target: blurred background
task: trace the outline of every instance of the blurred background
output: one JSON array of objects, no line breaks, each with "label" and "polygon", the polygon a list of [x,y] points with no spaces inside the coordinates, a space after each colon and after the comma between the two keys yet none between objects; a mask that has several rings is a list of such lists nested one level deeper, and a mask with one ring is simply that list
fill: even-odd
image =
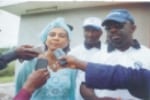
[{"label": "blurred background", "polygon": [[[83,21],[85,18],[93,16],[101,18],[103,20],[106,15],[113,9],[118,8],[125,8],[129,10],[132,14],[134,17],[137,28],[134,34],[134,37],[139,40],[140,43],[142,44],[150,47],[150,17],[149,19],[150,13],[150,2],[147,0],[146,1],[140,0],[133,1],[131,0],[103,0],[99,1],[81,0],[65,0],[67,1],[60,0],[54,1],[56,0],[0,0],[0,54],[3,53],[8,50],[20,45],[25,44],[29,44],[37,46],[42,44],[39,37],[42,30],[49,22],[58,17],[63,17],[66,19],[67,23],[72,25],[74,28],[73,32],[71,36],[71,47],[73,47],[83,42],[83,34],[82,25]],[[7,69],[0,71],[0,83],[12,83],[11,86],[13,86],[14,77],[15,71],[16,73],[19,69],[20,63],[15,61],[8,65]],[[104,43],[106,39],[106,35],[104,30],[102,38],[101,36],[102,43],[103,41]]]}]

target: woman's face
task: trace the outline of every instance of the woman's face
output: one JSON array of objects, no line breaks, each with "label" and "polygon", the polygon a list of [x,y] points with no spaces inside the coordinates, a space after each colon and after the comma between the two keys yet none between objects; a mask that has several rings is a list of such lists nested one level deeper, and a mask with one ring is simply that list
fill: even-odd
[{"label": "woman's face", "polygon": [[54,30],[53,28],[49,34],[48,34],[46,42],[46,46],[49,48],[47,49],[53,51],[56,50],[58,48],[65,48],[69,43],[69,41],[67,33],[63,28],[54,28]]}]

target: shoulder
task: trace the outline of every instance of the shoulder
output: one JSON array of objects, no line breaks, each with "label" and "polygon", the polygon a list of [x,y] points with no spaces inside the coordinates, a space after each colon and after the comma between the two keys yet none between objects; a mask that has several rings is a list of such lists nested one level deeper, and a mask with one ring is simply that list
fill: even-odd
[{"label": "shoulder", "polygon": [[77,73],[77,70],[76,69],[66,68],[66,70],[65,71],[70,73],[71,76],[75,77]]},{"label": "shoulder", "polygon": [[92,62],[99,62],[104,60],[105,57],[106,59],[109,55],[109,53],[107,51],[107,45],[103,43],[101,46],[101,50],[100,50],[92,55]]},{"label": "shoulder", "polygon": [[150,52],[150,49],[147,47],[143,45],[142,44],[140,50],[143,51]]},{"label": "shoulder", "polygon": [[36,63],[37,59],[38,58],[35,58],[24,62],[24,64],[32,64]]},{"label": "shoulder", "polygon": [[77,72],[77,69],[67,68],[65,68],[66,73],[67,72],[70,72],[70,74],[73,74]]},{"label": "shoulder", "polygon": [[21,67],[19,71],[21,73],[28,72],[34,70],[36,68],[34,68],[37,61],[37,58],[35,58],[33,59],[28,61],[24,61],[20,67]]},{"label": "shoulder", "polygon": [[85,50],[84,45],[80,44],[82,45],[79,45],[75,47],[71,48],[71,51],[67,54],[75,54],[81,51]]},{"label": "shoulder", "polygon": [[33,59],[28,61],[24,61],[23,64],[23,66],[32,66],[36,64],[37,60],[37,58],[35,58]]},{"label": "shoulder", "polygon": [[142,56],[146,55],[144,56],[150,56],[150,49],[148,47],[141,45],[141,48],[137,50],[136,49],[136,53],[138,53],[138,55],[144,55]]},{"label": "shoulder", "polygon": [[70,50],[76,50],[85,48],[84,47],[84,45],[82,44],[79,45],[74,47]]}]

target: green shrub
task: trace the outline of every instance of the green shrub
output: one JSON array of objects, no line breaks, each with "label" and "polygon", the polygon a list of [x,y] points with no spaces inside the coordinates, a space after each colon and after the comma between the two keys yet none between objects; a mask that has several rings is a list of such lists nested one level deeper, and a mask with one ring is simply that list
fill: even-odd
[{"label": "green shrub", "polygon": [[16,61],[12,62],[6,66],[8,67],[0,71],[0,77],[5,76],[13,76],[15,71],[15,62]]},{"label": "green shrub", "polygon": [[[15,61],[10,63],[9,63],[5,69],[1,70],[0,71],[0,83],[3,83],[12,82],[14,79],[15,65]],[[0,55],[4,53],[9,52],[7,51],[12,49],[11,48],[0,48]]]},{"label": "green shrub", "polygon": [[0,77],[0,84],[3,83],[7,83],[15,81],[14,80],[14,76],[3,76],[5,77]]}]

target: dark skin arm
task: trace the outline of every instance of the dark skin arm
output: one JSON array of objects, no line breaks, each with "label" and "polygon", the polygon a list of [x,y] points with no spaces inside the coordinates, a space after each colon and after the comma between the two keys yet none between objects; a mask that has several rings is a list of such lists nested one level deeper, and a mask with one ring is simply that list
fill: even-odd
[{"label": "dark skin arm", "polygon": [[[92,88],[105,89],[112,89],[110,90],[119,89],[128,89],[131,94],[136,97],[138,97],[145,100],[149,100],[150,96],[149,97],[150,91],[149,93],[150,89],[149,87],[150,79],[149,81],[150,74],[149,70],[145,69],[138,69],[126,68],[123,66],[119,65],[113,66],[105,64],[101,64],[91,63],[89,61],[89,63],[82,61],[70,56],[63,57],[65,58],[68,64],[69,68],[74,68],[79,69],[85,71],[87,67],[87,78],[86,82],[87,86],[94,87]],[[117,98],[117,100],[121,100],[121,98]],[[105,78],[107,80],[101,80]],[[104,84],[101,82],[105,81]],[[111,82],[112,82],[112,84],[108,84]],[[105,72],[109,72],[110,73],[105,73]],[[98,82],[99,84],[95,83]],[[93,69],[92,67],[93,65]],[[99,79],[99,83],[98,81]],[[136,88],[136,92],[135,90]],[[93,98],[92,100],[94,100]],[[118,78],[119,77],[121,78]]]},{"label": "dark skin arm", "polygon": [[27,45],[23,45],[19,47],[18,47],[12,51],[10,51],[6,53],[1,55],[0,58],[0,69],[6,68],[6,65],[10,62],[17,59],[28,60],[29,60],[39,55],[39,53],[33,49],[33,46]]},{"label": "dark skin arm", "polygon": [[17,58],[25,60],[29,60],[33,58],[38,56],[40,54],[32,48],[34,48],[34,47],[30,45],[23,45],[15,49],[15,51]]},{"label": "dark skin arm", "polygon": [[[38,70],[37,70],[31,73],[23,86],[23,87],[15,97],[13,100],[30,100],[30,98],[32,94],[35,90],[39,88],[46,83],[46,82],[49,77],[49,73],[47,69],[40,69]],[[27,92],[22,92],[24,90]]]},{"label": "dark skin arm", "polygon": [[[101,98],[96,96],[94,92],[94,89],[88,87],[87,88],[85,84],[81,84],[80,88],[80,92],[82,96],[85,100],[119,100],[119,99],[108,97],[103,97]],[[87,62],[74,58],[76,57],[71,56],[68,56],[61,58],[64,59],[68,62],[68,65],[70,68],[79,69],[83,71],[85,71],[87,66]]]}]

